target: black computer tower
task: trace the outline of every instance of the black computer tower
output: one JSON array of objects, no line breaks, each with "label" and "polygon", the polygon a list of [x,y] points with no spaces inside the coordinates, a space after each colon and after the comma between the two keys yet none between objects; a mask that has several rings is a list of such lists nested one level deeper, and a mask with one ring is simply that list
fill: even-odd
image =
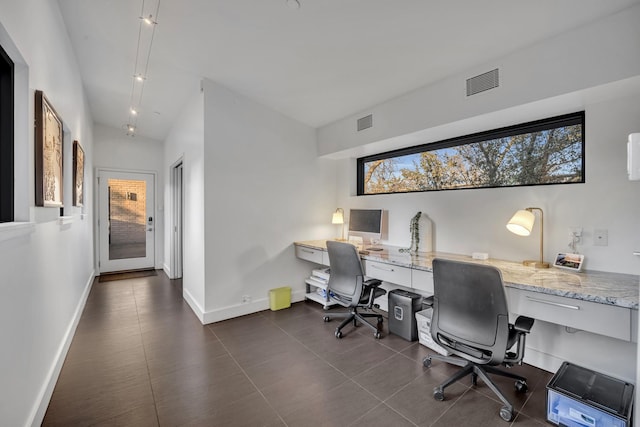
[{"label": "black computer tower", "polygon": [[390,290],[388,297],[388,322],[389,332],[399,336],[409,341],[414,341],[418,339],[418,334],[415,313],[422,310],[422,296],[418,294],[400,289]]}]

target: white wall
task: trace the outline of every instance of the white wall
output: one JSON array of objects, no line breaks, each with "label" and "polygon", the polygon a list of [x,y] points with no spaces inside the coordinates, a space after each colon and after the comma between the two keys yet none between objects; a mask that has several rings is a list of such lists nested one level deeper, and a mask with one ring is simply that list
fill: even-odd
[{"label": "white wall", "polygon": [[[165,215],[164,206],[164,183],[165,179],[164,156],[164,147],[163,142],[139,136],[131,137],[126,135],[124,130],[98,124],[94,125],[94,169],[103,169],[150,172],[155,174],[155,264],[156,269],[163,269],[164,259],[164,235],[165,231],[164,222]],[[96,258],[98,255],[98,249],[96,244]],[[95,235],[96,243],[99,237]],[[97,199],[95,207],[97,210]]]},{"label": "white wall", "polygon": [[[386,102],[318,129],[318,154],[337,157],[346,150],[358,156],[467,134],[473,131],[486,130],[549,116],[551,107],[559,112],[582,102],[580,96],[560,98],[556,97],[640,76],[640,50],[637,42],[640,38],[640,4],[616,14],[533,45],[502,58],[498,58]],[[499,88],[468,97],[465,92],[466,79],[499,67],[500,83]],[[357,133],[356,119],[373,113],[373,127]],[[537,101],[555,99],[544,105],[537,105]],[[484,115],[497,113],[486,121]]]},{"label": "white wall", "polygon": [[[585,269],[635,274],[640,273],[640,261],[631,254],[640,244],[640,208],[639,185],[626,179],[626,142],[628,133],[640,131],[640,51],[637,47],[640,31],[632,22],[640,18],[640,5],[621,13],[559,36],[386,103],[373,107],[374,128],[355,133],[356,115],[319,129],[319,151],[329,158],[342,158],[339,175],[338,204],[344,207],[372,207],[389,209],[389,228],[388,243],[405,246],[410,242],[408,223],[419,209],[434,221],[434,250],[468,254],[475,251],[488,252],[492,257],[513,260],[534,259],[539,256],[538,228],[528,239],[516,236],[506,231],[505,224],[516,210],[531,206],[541,207],[545,213],[545,260],[551,261],[555,253],[569,251],[569,226],[583,226],[583,244],[577,249],[586,255]],[[394,195],[355,197],[355,157],[421,143],[425,143],[582,110],[586,110],[586,180],[584,184],[448,191]],[[496,67],[501,71],[501,87],[468,98],[464,97],[464,78]],[[594,246],[594,229],[606,229],[609,233],[609,246]]]},{"label": "white wall", "polygon": [[[640,105],[636,95],[582,106],[586,112],[586,128],[585,133],[586,183],[582,184],[446,191],[391,195],[355,196],[355,159],[340,160],[340,164],[338,204],[345,207],[383,208],[388,210],[389,228],[388,243],[407,247],[410,243],[409,220],[419,210],[433,221],[435,251],[470,254],[475,251],[488,252],[491,257],[510,260],[536,259],[539,255],[539,224],[529,238],[519,237],[507,231],[505,225],[516,210],[530,206],[543,208],[545,215],[545,259],[551,262],[556,252],[569,251],[569,226],[583,226],[583,242],[577,249],[586,256],[585,269],[633,274],[640,274],[640,260],[632,254],[640,245],[640,184],[626,180],[626,142],[627,134],[640,128]],[[609,246],[594,246],[593,229],[607,229],[609,234]]]},{"label": "white wall", "polygon": [[[28,118],[16,120],[16,183],[18,220],[32,220],[35,224],[30,233],[8,239],[0,237],[0,269],[2,276],[0,284],[0,340],[3,349],[0,353],[0,424],[10,426],[39,425],[42,419],[93,279],[93,242],[91,225],[93,190],[90,184],[93,178],[93,150],[92,123],[77,64],[56,2],[44,0],[0,1],[0,42],[13,44],[23,61],[21,66],[28,78],[28,93],[17,92],[16,106],[25,105]],[[42,90],[62,118],[65,126],[64,163],[68,166],[72,162],[71,140],[79,140],[85,152],[85,208],[65,206],[65,214],[73,217],[72,222],[61,226],[57,221],[59,209],[34,207],[33,95],[36,89]],[[65,192],[71,188],[69,169],[65,167]],[[6,236],[14,226],[3,224],[0,234]]]},{"label": "white wall", "polygon": [[174,277],[171,268],[173,214],[171,170],[180,160],[183,166],[184,207],[183,290],[184,297],[200,320],[204,323],[205,299],[205,188],[204,177],[205,173],[204,146],[204,95],[194,89],[194,95],[186,106],[182,108],[183,112],[172,128],[165,142],[165,177],[166,222],[165,269],[170,277]]},{"label": "white wall", "polygon": [[[315,130],[210,81],[204,81],[205,105],[205,191],[206,315],[207,321],[213,321],[268,308],[268,289],[290,285],[299,300],[305,288],[302,280],[309,274],[309,265],[295,258],[292,241],[331,236],[337,231],[330,223],[332,211],[336,208],[334,162],[317,158]],[[252,303],[242,304],[242,296],[250,296]]]}]

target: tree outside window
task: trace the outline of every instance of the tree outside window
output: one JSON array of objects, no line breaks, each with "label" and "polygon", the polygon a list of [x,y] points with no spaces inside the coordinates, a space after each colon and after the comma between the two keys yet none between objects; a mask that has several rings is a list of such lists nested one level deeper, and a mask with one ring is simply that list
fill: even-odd
[{"label": "tree outside window", "polygon": [[575,183],[584,183],[584,112],[573,114],[439,142],[358,159],[359,179],[357,192],[361,195],[480,188]]}]

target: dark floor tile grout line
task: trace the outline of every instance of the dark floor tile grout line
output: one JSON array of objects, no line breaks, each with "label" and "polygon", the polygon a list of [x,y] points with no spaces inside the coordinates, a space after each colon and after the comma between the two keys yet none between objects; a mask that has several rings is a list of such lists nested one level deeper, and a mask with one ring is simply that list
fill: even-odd
[{"label": "dark floor tile grout line", "polygon": [[145,345],[141,326],[139,309],[134,286],[133,282],[131,285],[134,302],[136,308],[136,312],[137,324],[140,336],[140,340],[142,344],[142,349],[144,356],[147,376],[149,387],[150,388],[153,401],[154,409],[154,413],[156,418],[156,422],[159,427],[160,423],[160,419],[158,411],[158,406],[156,400],[156,396],[151,379],[151,375],[147,353],[146,345]]},{"label": "dark floor tile grout line", "polygon": [[380,403],[349,424],[349,427],[353,425],[375,410],[380,407],[385,407],[391,410],[401,417],[406,420],[414,426],[419,427],[419,426],[409,419],[402,414],[397,411],[393,408],[387,405],[382,401]]},{"label": "dark floor tile grout line", "polygon": [[229,350],[222,339],[210,328],[206,328],[216,337],[226,352],[252,385],[256,391],[262,398],[265,402],[274,412],[286,427],[288,425],[278,410],[274,407],[247,373],[245,370]]}]

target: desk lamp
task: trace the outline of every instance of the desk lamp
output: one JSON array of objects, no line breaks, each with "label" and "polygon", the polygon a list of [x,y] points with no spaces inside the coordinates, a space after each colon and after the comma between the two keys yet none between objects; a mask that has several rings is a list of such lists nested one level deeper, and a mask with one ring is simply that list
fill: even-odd
[{"label": "desk lamp", "polygon": [[543,237],[544,229],[543,212],[541,208],[533,207],[529,207],[523,210],[518,210],[509,221],[506,226],[508,230],[517,235],[522,236],[530,236],[535,220],[535,215],[532,211],[536,210],[540,212],[540,261],[528,260],[523,261],[523,265],[538,268],[549,268],[549,263],[544,262],[543,257]]},{"label": "desk lamp", "polygon": [[341,237],[340,239],[335,239],[339,241],[344,241],[344,212],[342,208],[337,208],[332,217],[332,224],[339,224],[342,226]]}]

